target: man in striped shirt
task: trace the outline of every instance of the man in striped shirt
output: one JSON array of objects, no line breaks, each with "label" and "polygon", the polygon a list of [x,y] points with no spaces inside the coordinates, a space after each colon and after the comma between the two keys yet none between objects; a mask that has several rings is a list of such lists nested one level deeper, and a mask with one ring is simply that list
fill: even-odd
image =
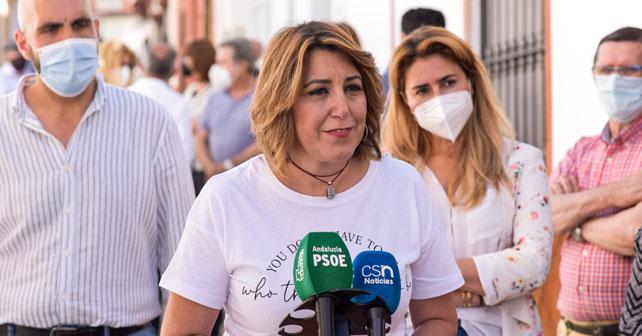
[{"label": "man in striped shirt", "polygon": [[142,95],[108,85],[96,75],[97,59],[98,21],[92,17],[90,0],[21,0],[18,4],[19,31],[14,34],[21,54],[33,63],[36,74],[22,78],[16,90],[0,98],[0,336],[107,335],[115,336],[156,334],[147,323],[160,314],[158,275],[167,266],[179,240],[187,213],[194,197],[190,175],[176,127],[166,110]]},{"label": "man in striped shirt", "polygon": [[550,176],[551,200],[555,233],[559,235],[571,233],[562,246],[560,270],[561,287],[558,306],[563,318],[558,327],[558,335],[616,335],[618,321],[620,317],[631,272],[635,233],[642,225],[642,29],[627,27],[618,30],[608,35],[600,41],[594,61],[593,73],[602,104],[609,117],[609,121],[600,136],[581,138]]}]

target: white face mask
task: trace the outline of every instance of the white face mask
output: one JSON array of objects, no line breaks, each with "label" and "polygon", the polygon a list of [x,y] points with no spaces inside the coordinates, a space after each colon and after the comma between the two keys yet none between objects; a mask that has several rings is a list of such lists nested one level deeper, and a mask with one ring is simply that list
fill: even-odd
[{"label": "white face mask", "polygon": [[39,77],[47,87],[60,96],[69,98],[78,96],[85,90],[93,79],[98,68],[98,63],[97,40],[88,38],[71,38],[36,49],[40,58],[40,70]]},{"label": "white face mask", "polygon": [[440,137],[451,140],[454,143],[457,137],[465,125],[473,111],[473,104],[470,92],[466,90],[463,90],[438,96],[427,101],[419,105],[414,109],[413,113],[420,127]]},{"label": "white face mask", "polygon": [[224,89],[228,88],[232,82],[232,77],[229,71],[223,67],[215,63],[209,70],[208,75],[210,80],[210,84],[217,90]]},{"label": "white face mask", "polygon": [[120,80],[123,86],[124,84],[125,86],[129,84],[131,79],[132,79],[132,72],[131,68],[127,65],[122,65],[120,69]]},{"label": "white face mask", "polygon": [[597,89],[599,93],[602,104],[610,119],[620,123],[628,123],[635,119],[642,111],[642,78],[634,77],[625,77],[617,74],[605,75],[595,76],[595,81]]}]

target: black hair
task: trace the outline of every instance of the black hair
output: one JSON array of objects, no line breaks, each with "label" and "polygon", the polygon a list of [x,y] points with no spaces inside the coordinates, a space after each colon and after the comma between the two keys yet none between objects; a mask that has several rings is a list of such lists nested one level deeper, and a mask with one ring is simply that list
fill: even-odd
[{"label": "black hair", "polygon": [[623,27],[609,34],[600,40],[599,44],[594,57],[594,64],[595,64],[600,46],[605,42],[637,42],[642,44],[642,29],[637,28],[633,27]]},{"label": "black hair", "polygon": [[14,42],[8,42],[3,46],[3,50],[4,52],[13,51],[19,51],[16,43]]},{"label": "black hair", "polygon": [[150,75],[156,76],[161,78],[166,79],[170,78],[174,72],[174,65],[176,56],[176,52],[170,47],[169,50],[161,55],[158,55],[151,50],[148,54],[149,58],[148,63],[149,68],[147,72]]},{"label": "black hair", "polygon": [[436,26],[440,27],[445,28],[445,20],[444,15],[440,11],[427,8],[416,8],[408,11],[403,15],[401,24],[403,32],[408,35],[413,31],[418,28],[425,25],[432,26]]}]

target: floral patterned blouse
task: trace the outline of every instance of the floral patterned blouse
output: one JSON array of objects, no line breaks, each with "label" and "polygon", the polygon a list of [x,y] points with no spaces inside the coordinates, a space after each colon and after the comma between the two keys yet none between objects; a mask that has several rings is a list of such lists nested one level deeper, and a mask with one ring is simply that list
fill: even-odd
[{"label": "floral patterned blouse", "polygon": [[544,335],[532,291],[544,284],[550,269],[553,237],[551,209],[549,204],[547,175],[541,151],[533,146],[505,139],[504,164],[513,186],[510,191],[503,187],[498,191],[489,183],[485,197],[481,204],[469,210],[460,206],[452,207],[442,186],[427,166],[422,174],[439,213],[445,233],[456,258],[473,257],[485,294],[484,300],[486,307],[460,308],[456,311],[463,327],[470,336],[481,335]]}]

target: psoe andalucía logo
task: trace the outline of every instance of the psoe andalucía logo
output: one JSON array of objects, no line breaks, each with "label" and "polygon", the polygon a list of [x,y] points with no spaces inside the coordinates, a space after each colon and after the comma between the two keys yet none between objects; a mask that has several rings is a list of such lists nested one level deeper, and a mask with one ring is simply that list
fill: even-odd
[{"label": "psoe andaluc\u00eda logo", "polygon": [[298,256],[297,264],[297,268],[295,272],[296,275],[295,280],[299,282],[303,281],[304,279],[304,258],[305,250],[301,250]]}]

